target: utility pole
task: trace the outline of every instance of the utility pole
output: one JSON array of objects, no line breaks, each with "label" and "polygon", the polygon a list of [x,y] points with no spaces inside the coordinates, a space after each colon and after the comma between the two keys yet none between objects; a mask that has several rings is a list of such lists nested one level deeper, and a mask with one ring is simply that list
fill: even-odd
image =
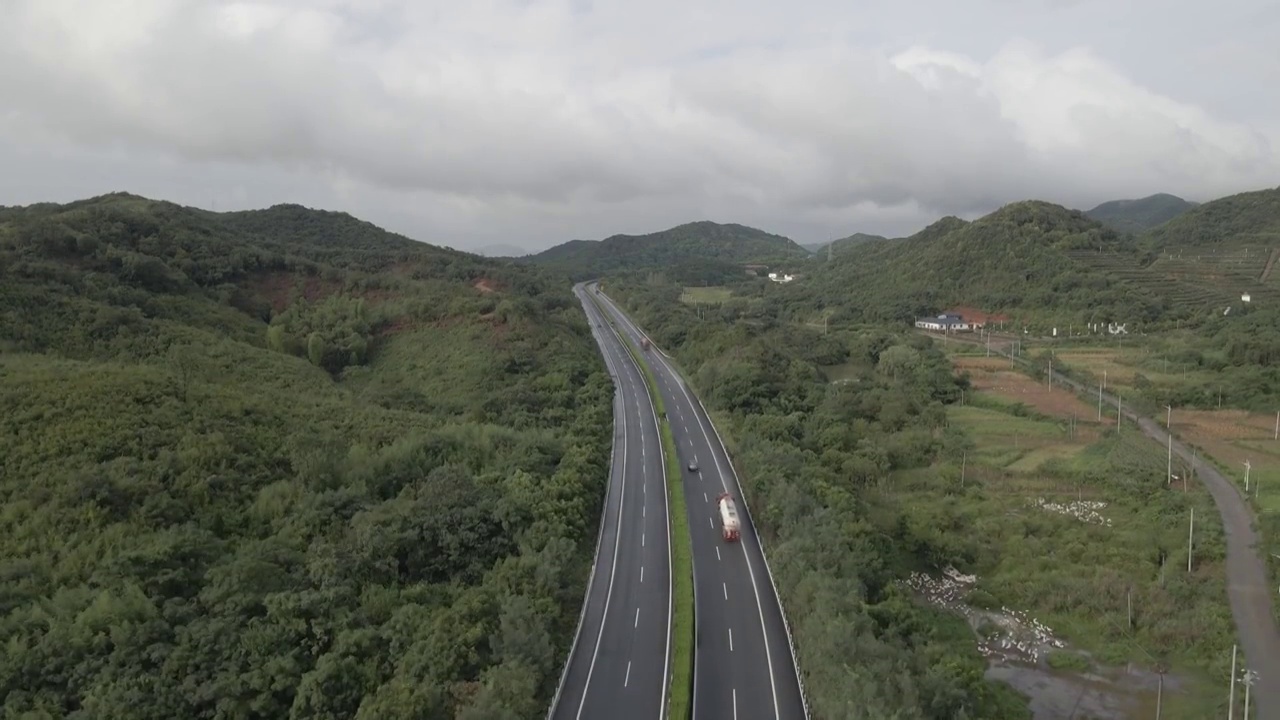
[{"label": "utility pole", "polygon": [[1172,478],[1171,466],[1172,456],[1172,443],[1171,420],[1171,405],[1167,405],[1167,420],[1166,425],[1168,432],[1167,474],[1167,485],[1171,484]]},{"label": "utility pole", "polygon": [[1052,365],[1052,359],[1051,355],[1048,361],[1047,384],[1047,388],[1051,393],[1052,385],[1052,378],[1053,374]]},{"label": "utility pole", "polygon": [[1276,440],[1280,440],[1280,411],[1278,411],[1276,417],[1275,433],[1273,439]]},{"label": "utility pole", "polygon": [[1119,432],[1122,422],[1122,397],[1119,395],[1117,395],[1117,433]]},{"label": "utility pole", "polygon": [[1099,384],[1098,399],[1098,422],[1101,423],[1102,419],[1102,409],[1103,391],[1103,387],[1101,383]]},{"label": "utility pole", "polygon": [[1234,694],[1236,682],[1236,661],[1238,645],[1233,644],[1231,675],[1231,684],[1229,694],[1228,720],[1231,720],[1234,716]]},{"label": "utility pole", "polygon": [[1161,717],[1162,701],[1163,678],[1166,671],[1162,663],[1158,668],[1159,679],[1156,710],[1156,720],[1160,720]]},{"label": "utility pole", "polygon": [[1251,467],[1250,461],[1246,460],[1243,464],[1244,464],[1246,472],[1245,473],[1245,484],[1246,496],[1249,491],[1249,475]]},{"label": "utility pole", "polygon": [[1250,696],[1250,690],[1251,686],[1256,680],[1256,672],[1247,669],[1244,674],[1242,681],[1245,687],[1244,706],[1244,710],[1243,719],[1248,720],[1249,716]]},{"label": "utility pole", "polygon": [[967,452],[962,453],[961,483],[963,488],[965,482],[965,472],[967,460]]},{"label": "utility pole", "polygon": [[1188,573],[1190,573],[1192,569],[1193,535],[1194,525],[1194,507],[1192,507],[1190,515],[1189,535],[1188,544],[1188,565],[1187,563]]}]

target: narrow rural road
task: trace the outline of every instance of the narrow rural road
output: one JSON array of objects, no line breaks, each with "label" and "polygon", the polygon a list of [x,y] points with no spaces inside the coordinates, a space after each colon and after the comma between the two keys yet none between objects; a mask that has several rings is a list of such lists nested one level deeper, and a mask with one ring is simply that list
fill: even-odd
[{"label": "narrow rural road", "polygon": [[[1215,467],[1174,437],[1172,444],[1173,452],[1193,468],[1211,494],[1222,519],[1227,542],[1226,573],[1228,595],[1240,645],[1246,659],[1241,666],[1258,673],[1252,691],[1257,718],[1280,718],[1280,634],[1272,615],[1272,589],[1268,580],[1258,536],[1253,527],[1253,516],[1238,488]],[[1145,434],[1162,444],[1168,443],[1169,435],[1165,428],[1153,420],[1122,408],[1122,414],[1137,425]],[[1094,398],[1098,395],[1097,387],[1089,387],[1054,370],[1053,381]],[[1118,401],[1114,395],[1102,392],[1103,401],[1114,407]],[[993,344],[990,351],[1009,358],[1006,348],[997,349]],[[959,340],[978,345],[982,341]]]}]

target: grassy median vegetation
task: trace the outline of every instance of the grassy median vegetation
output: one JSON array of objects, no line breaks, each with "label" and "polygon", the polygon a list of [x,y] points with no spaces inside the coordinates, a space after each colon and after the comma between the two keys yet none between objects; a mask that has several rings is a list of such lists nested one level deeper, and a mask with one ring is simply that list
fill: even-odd
[{"label": "grassy median vegetation", "polygon": [[[672,577],[672,588],[674,603],[673,650],[669,712],[671,719],[691,717],[694,652],[694,606],[690,534],[681,473],[675,450],[676,446],[666,417],[664,404],[651,371],[630,339],[620,333],[624,340],[624,344],[640,369],[659,419],[659,429],[667,471]],[[606,313],[606,317],[612,326],[614,320]]]}]

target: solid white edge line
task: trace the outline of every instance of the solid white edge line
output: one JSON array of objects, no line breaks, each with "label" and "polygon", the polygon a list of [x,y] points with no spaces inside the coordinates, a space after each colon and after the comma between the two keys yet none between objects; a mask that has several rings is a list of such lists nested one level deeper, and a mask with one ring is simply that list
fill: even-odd
[{"label": "solid white edge line", "polygon": [[[693,689],[691,701],[693,715],[697,716],[698,700],[698,684],[699,661],[700,655],[697,651],[696,637],[693,652],[694,657],[693,676]],[[671,549],[669,544],[668,552],[669,570],[669,599],[668,638],[668,660],[670,656],[670,645],[673,629],[671,615],[674,605],[674,593],[672,581]],[[665,453],[662,465],[664,496],[668,498],[665,506],[668,516],[668,538],[670,536],[669,496],[668,479],[665,466]],[[695,634],[697,626],[697,566],[695,562],[692,567],[693,579],[693,592],[695,609],[694,618]],[[620,321],[629,324],[625,316],[619,312],[610,298],[602,294],[603,301],[612,308],[610,314]],[[666,696],[665,679],[669,677],[669,672],[664,667],[664,697]],[[610,322],[610,329],[617,335],[619,330]],[[657,424],[656,407],[651,404],[655,412],[655,424]],[[661,379],[666,383],[666,376]],[[666,705],[664,700],[664,714]],[[659,442],[661,446],[661,436]]]},{"label": "solid white edge line", "polygon": [[[763,608],[757,583],[751,561],[746,549],[746,544],[739,542],[739,546],[743,551],[744,559],[746,563],[756,602],[761,631],[764,644],[775,718],[781,718],[779,709],[775,675],[773,666],[767,626],[763,613]],[[719,456],[716,452],[700,416],[683,382],[678,382],[682,393],[693,409],[700,429],[708,446],[712,449],[713,460],[719,473],[722,485],[727,493],[729,490],[724,472],[719,460]],[[742,491],[734,470],[734,484],[737,488],[739,499],[742,499]],[[807,704],[801,691],[801,701],[804,708],[806,718],[808,718]],[[777,600],[775,587],[775,601],[778,602],[780,616],[784,617],[784,628],[785,626],[785,618],[782,614],[780,600]],[[797,666],[796,671],[797,685],[799,689],[799,671]],[[727,452],[722,443],[721,448],[727,458]],[[790,644],[790,638],[788,632],[788,644]],[[763,551],[761,547],[761,555],[763,558]],[[674,373],[669,366],[668,370]],[[733,472],[731,461],[730,468]],[[770,583],[772,579],[770,575]]]},{"label": "solid white edge line", "polygon": [[[665,453],[660,452],[664,501],[663,505],[666,524],[666,536],[668,540],[668,602],[667,643],[664,658],[662,697],[659,713],[659,720],[663,720],[668,717],[668,687],[672,647],[674,600],[672,547],[670,541],[671,531],[669,505],[668,477],[666,472]],[[647,383],[645,383],[646,395],[650,400],[649,404],[660,451],[662,450],[662,440],[659,423],[653,398],[649,396]],[[628,368],[640,372],[636,359],[629,351],[624,354],[628,360]],[[625,342],[614,325],[609,323],[610,329],[620,342]],[[646,476],[646,493],[647,491],[647,474]]]},{"label": "solid white edge line", "polygon": [[[612,480],[616,460],[619,432],[618,418],[620,414],[624,416],[622,439],[625,453],[626,440],[625,427],[625,413],[619,413],[616,406],[622,399],[622,391],[620,379],[612,357],[599,342],[595,327],[591,333],[596,337],[598,346],[614,385],[614,429],[611,450],[610,475],[597,536],[596,548],[593,554],[593,565],[573,641],[563,667],[560,680],[547,713],[548,720],[552,718],[559,705],[570,668],[580,648],[580,639],[590,596],[599,571],[598,558],[604,535],[605,524],[611,497],[614,491]],[[586,307],[591,299],[578,295],[589,324],[592,319],[603,320],[598,311],[594,316]],[[601,627],[603,627],[605,614],[601,614]],[[585,701],[586,685],[583,686],[583,697]],[[585,287],[581,284],[575,287],[575,295],[578,288]],[[617,547],[615,538],[615,567]]]},{"label": "solid white edge line", "polygon": [[[616,405],[621,399],[620,380],[610,355],[599,342],[600,338],[596,333],[597,327],[593,327],[592,331],[614,387],[614,422],[611,452],[609,485],[606,490],[592,563],[592,568],[574,636],[573,642],[566,657],[556,692],[549,707],[547,715],[548,720],[553,717],[561,699],[565,683],[573,660],[579,649],[580,638],[591,592],[595,582],[599,567],[597,562],[606,524],[604,520],[608,512],[611,497],[614,491],[611,481],[617,453],[619,424],[617,420],[618,415]],[[597,325],[591,319],[604,320],[598,313],[593,317],[592,312],[586,309],[590,299],[577,295],[590,325]],[[625,433],[622,439],[625,445]]]},{"label": "solid white edge line", "polygon": [[[802,704],[805,719],[809,720],[810,714],[803,681],[801,677],[790,627],[785,612],[781,604],[768,562],[758,537],[753,531],[752,535],[774,592],[774,598],[778,606],[788,644],[788,648],[793,661],[793,666]],[[774,680],[773,668],[767,638],[767,630],[763,616],[763,611],[759,596],[758,586],[755,579],[749,555],[746,550],[745,544],[742,544],[757,603],[761,621],[762,633],[765,637],[766,653],[768,657],[771,686]],[[728,457],[727,450],[704,405],[697,399],[697,405],[707,417],[707,423],[711,425],[728,463],[740,496],[741,496],[741,485],[736,475],[736,471]],[[692,406],[693,401],[689,399],[689,395],[686,385],[666,360],[661,360],[668,370],[676,379],[681,391]],[[671,359],[662,349],[653,344],[650,339],[651,345],[662,358]],[[740,497],[748,518],[750,518],[750,512],[745,497]],[[702,424],[702,418],[698,417],[699,424],[709,445],[710,441],[705,428]],[[776,686],[773,691],[775,710],[775,716],[778,716]],[[606,302],[618,312],[615,304],[606,297]],[[719,460],[717,455],[714,459],[719,470]],[[722,486],[726,479],[721,471]],[[696,695],[696,680],[695,682],[695,697]]]},{"label": "solid white edge line", "polygon": [[605,625],[607,621],[609,608],[614,580],[622,526],[622,517],[625,504],[625,491],[626,487],[625,476],[626,460],[628,452],[626,429],[627,427],[625,411],[622,415],[623,441],[623,455],[621,491],[619,498],[617,527],[615,535],[615,544],[604,608],[602,612],[600,626],[588,671],[587,677],[583,685],[582,697],[575,717],[581,719],[592,676],[597,659]]}]

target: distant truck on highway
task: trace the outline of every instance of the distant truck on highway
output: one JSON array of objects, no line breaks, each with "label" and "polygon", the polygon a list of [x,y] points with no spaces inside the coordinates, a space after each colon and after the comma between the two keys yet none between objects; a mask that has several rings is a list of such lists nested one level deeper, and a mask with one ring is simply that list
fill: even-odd
[{"label": "distant truck on highway", "polygon": [[735,502],[728,492],[720,494],[717,498],[717,503],[722,523],[722,536],[724,540],[730,542],[739,540],[740,534],[740,523]]},{"label": "distant truck on highway", "polygon": [[643,350],[648,351],[651,345],[649,339],[646,337],[641,337],[641,346]]}]

